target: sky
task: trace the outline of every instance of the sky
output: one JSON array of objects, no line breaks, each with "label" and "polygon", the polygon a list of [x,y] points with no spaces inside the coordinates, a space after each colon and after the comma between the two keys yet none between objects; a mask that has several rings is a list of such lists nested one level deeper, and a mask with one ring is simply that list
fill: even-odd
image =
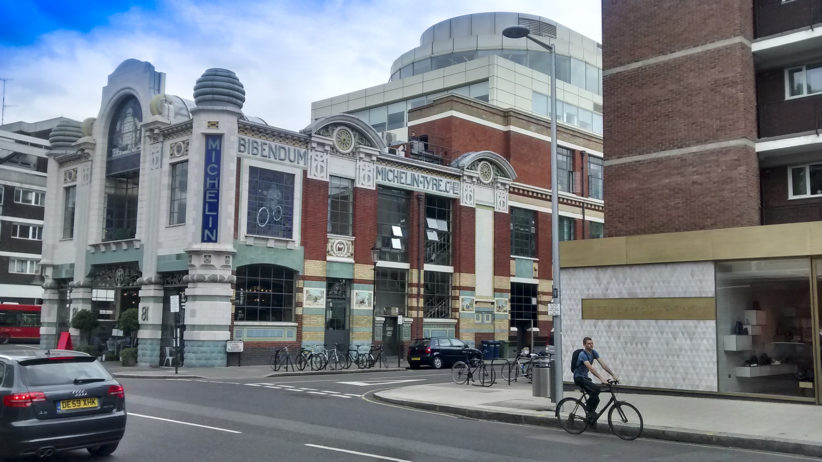
[{"label": "sky", "polygon": [[102,91],[108,76],[123,61],[130,58],[151,62],[157,71],[166,73],[166,93],[191,100],[195,82],[206,69],[216,67],[233,70],[246,88],[246,102],[242,110],[246,115],[260,117],[270,125],[297,131],[309,125],[311,102],[388,82],[392,61],[419,45],[420,34],[437,22],[460,15],[483,12],[506,11],[534,14],[549,18],[599,42],[601,38],[600,0],[302,0],[0,0],[0,79],[6,79],[4,123],[19,121],[32,122],[62,116],[80,121],[98,115]]}]

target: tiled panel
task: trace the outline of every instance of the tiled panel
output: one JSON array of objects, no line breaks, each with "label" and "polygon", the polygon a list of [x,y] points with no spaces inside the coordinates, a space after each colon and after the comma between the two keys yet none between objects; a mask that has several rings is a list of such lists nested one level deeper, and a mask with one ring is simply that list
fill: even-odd
[{"label": "tiled panel", "polygon": [[708,262],[642,265],[629,266],[567,269],[562,272],[562,301],[563,353],[562,370],[566,381],[573,381],[568,365],[572,352],[581,346],[583,337],[588,336],[594,338],[595,348],[626,385],[655,388],[710,391],[717,391],[716,326],[714,321],[650,320],[633,321],[625,320],[581,320],[581,299],[587,298],[705,297],[715,297],[714,265]]}]

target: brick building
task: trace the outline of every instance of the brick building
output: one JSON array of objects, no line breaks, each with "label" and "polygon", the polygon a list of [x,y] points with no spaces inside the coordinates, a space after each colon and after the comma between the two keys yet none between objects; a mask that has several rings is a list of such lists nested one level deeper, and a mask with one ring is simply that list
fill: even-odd
[{"label": "brick building", "polygon": [[[606,240],[561,246],[564,291],[562,295],[566,348],[575,347],[582,335],[593,335],[602,349],[614,351],[630,385],[767,397],[821,403],[820,385],[820,270],[819,213],[822,194],[820,118],[822,39],[818,31],[822,2],[815,0],[732,0],[708,4],[696,1],[603,1],[603,86],[605,141]],[[646,373],[648,360],[670,366]]]},{"label": "brick building", "polygon": [[[273,127],[241,112],[246,94],[238,77],[224,69],[208,69],[194,85],[194,102],[164,92],[166,76],[149,63],[127,59],[109,76],[97,117],[81,123],[66,122],[57,127],[71,136],[51,137],[46,212],[43,260],[45,284],[41,345],[51,347],[66,325],[61,322],[80,310],[93,310],[102,324],[95,335],[110,337],[122,312],[135,307],[140,322],[138,360],[142,365],[171,365],[174,344],[180,342],[188,366],[223,366],[230,360],[225,349],[227,340],[243,340],[242,365],[268,361],[273,347],[382,344],[393,354],[398,343],[422,336],[457,336],[470,345],[488,339],[508,340],[514,326],[518,342],[528,342],[527,329],[539,326],[543,342],[551,326],[546,312],[550,291],[550,201],[555,199],[548,189],[549,125],[545,117],[515,109],[503,109],[460,95],[446,96],[408,111],[409,127],[418,134],[414,140],[388,147],[374,127],[347,113],[321,117],[299,132]],[[571,125],[559,126],[565,183],[559,194],[563,239],[580,239],[601,233],[604,207],[600,194],[601,138]]]}]

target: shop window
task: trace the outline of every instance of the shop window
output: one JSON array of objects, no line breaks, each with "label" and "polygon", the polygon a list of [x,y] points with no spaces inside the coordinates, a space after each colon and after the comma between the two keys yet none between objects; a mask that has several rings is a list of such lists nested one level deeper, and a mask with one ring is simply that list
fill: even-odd
[{"label": "shop window", "polygon": [[789,199],[822,196],[822,164],[806,164],[808,165],[794,166],[789,168]]},{"label": "shop window", "polygon": [[170,180],[171,186],[169,198],[169,225],[185,224],[186,220],[187,192],[188,161],[182,161],[171,165],[171,176]]},{"label": "shop window", "polygon": [[139,175],[137,171],[130,173],[106,177],[105,218],[103,238],[106,241],[129,239],[134,238],[136,233],[139,181]]},{"label": "shop window", "polygon": [[293,239],[294,179],[294,174],[254,167],[249,167],[248,194],[247,229],[247,234],[252,235],[288,239]]},{"label": "shop window", "polygon": [[446,319],[450,318],[451,304],[451,274],[442,272],[424,271],[424,318]]},{"label": "shop window", "polygon": [[327,233],[332,234],[350,236],[352,235],[353,205],[354,181],[350,179],[333,176],[331,176],[329,182],[328,217],[328,226]]},{"label": "shop window", "polygon": [[9,273],[24,274],[37,274],[39,271],[39,261],[32,259],[10,258],[9,261]]},{"label": "shop window", "polygon": [[524,283],[511,283],[510,315],[511,327],[517,327],[522,330],[524,330],[536,325],[537,319],[537,285]]},{"label": "shop window", "polygon": [[571,174],[573,170],[572,155],[572,151],[564,147],[558,146],[557,151],[557,186],[559,191],[568,192],[572,192],[571,189],[572,184],[571,179]]},{"label": "shop window", "polygon": [[380,248],[380,261],[407,262],[408,258],[407,248],[409,213],[409,194],[404,190],[382,187],[378,187],[377,228],[378,247]]},{"label": "shop window", "polygon": [[452,200],[448,198],[428,195],[425,200],[426,206],[425,212],[426,216],[425,231],[425,263],[448,266],[451,266],[451,206]]},{"label": "shop window", "polygon": [[536,213],[535,211],[511,207],[511,255],[532,258],[536,258]]},{"label": "shop window", "polygon": [[27,189],[19,188],[15,188],[14,193],[15,191],[14,202],[16,203],[28,205],[40,206],[44,206],[45,192]]},{"label": "shop window", "polygon": [[75,216],[76,186],[65,187],[64,190],[63,224],[62,235],[62,239],[72,239],[74,230]]},{"label": "shop window", "polygon": [[806,259],[776,259],[716,262],[716,296],[717,318],[716,322],[718,362],[718,390],[727,393],[749,393],[801,397],[814,387],[813,356],[813,336],[810,293],[810,262]]},{"label": "shop window", "polygon": [[376,286],[374,303],[376,316],[392,316],[405,315],[406,310],[407,277],[408,271],[403,269],[383,268],[378,267],[375,272],[375,286]]},{"label": "shop window", "polygon": [[600,157],[588,156],[589,197],[597,199],[603,199],[603,161]]},{"label": "shop window", "polygon": [[599,222],[589,222],[589,237],[592,239],[599,239],[604,237],[604,224]]},{"label": "shop window", "polygon": [[287,268],[273,265],[260,264],[243,266],[237,268],[237,278],[235,300],[235,321],[282,322],[290,322],[294,321],[295,279],[295,272]]},{"label": "shop window", "polygon": [[41,241],[43,228],[42,226],[16,223],[12,223],[12,238],[30,240],[34,240]]}]

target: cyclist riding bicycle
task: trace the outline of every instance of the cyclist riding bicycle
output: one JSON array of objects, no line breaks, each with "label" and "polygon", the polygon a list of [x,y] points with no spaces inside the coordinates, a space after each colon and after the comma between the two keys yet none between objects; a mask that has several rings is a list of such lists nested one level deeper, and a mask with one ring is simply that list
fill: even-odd
[{"label": "cyclist riding bicycle", "polygon": [[606,379],[601,375],[593,365],[594,361],[598,361],[602,368],[616,381],[618,381],[617,377],[600,357],[597,351],[593,349],[594,343],[590,337],[585,337],[583,340],[584,349],[580,350],[574,370],[574,383],[582,389],[588,394],[587,405],[588,418],[591,423],[594,423],[596,419],[596,410],[600,400],[599,395],[601,390],[601,386],[594,383],[588,374],[592,373],[600,382],[605,383]]}]

